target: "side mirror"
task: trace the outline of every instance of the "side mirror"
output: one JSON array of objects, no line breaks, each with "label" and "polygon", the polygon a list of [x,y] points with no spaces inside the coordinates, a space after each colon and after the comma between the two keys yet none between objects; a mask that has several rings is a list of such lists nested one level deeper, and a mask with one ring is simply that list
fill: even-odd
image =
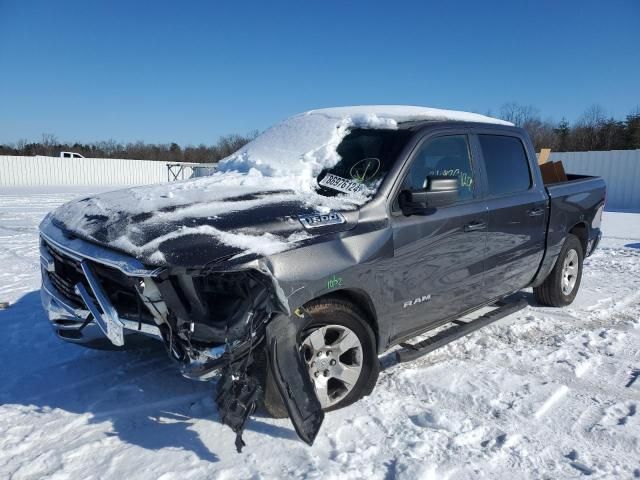
[{"label": "side mirror", "polygon": [[444,176],[427,176],[425,184],[428,186],[424,189],[411,191],[407,190],[402,191],[399,197],[399,203],[403,214],[407,216],[418,214],[424,215],[432,212],[435,207],[448,205],[456,202],[459,197],[459,181],[458,177]]}]

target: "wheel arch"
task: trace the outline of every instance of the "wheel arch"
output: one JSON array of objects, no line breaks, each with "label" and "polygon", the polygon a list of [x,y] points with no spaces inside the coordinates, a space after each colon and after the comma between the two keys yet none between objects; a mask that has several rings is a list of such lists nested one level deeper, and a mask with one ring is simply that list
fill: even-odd
[{"label": "wheel arch", "polygon": [[320,300],[337,299],[348,302],[352,304],[362,311],[368,324],[374,332],[377,350],[380,354],[382,347],[380,341],[380,335],[378,322],[378,318],[375,307],[368,293],[361,289],[353,288],[345,288],[325,294],[310,300],[307,304]]},{"label": "wheel arch", "polygon": [[573,234],[579,239],[583,249],[583,256],[586,257],[588,252],[587,251],[588,242],[589,236],[589,227],[585,222],[581,221],[576,224],[569,229],[567,234]]}]

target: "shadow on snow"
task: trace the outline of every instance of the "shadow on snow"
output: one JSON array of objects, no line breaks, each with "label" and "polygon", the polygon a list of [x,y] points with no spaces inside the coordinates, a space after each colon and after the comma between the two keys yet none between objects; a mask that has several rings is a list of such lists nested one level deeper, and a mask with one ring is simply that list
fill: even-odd
[{"label": "shadow on snow", "polygon": [[[202,383],[183,378],[158,341],[150,340],[139,349],[124,351],[99,351],[65,343],[54,335],[41,305],[39,291],[34,291],[27,294],[6,310],[0,310],[0,336],[3,342],[0,357],[3,372],[0,387],[0,404],[29,406],[40,412],[58,409],[75,414],[88,414],[87,423],[111,422],[113,428],[106,434],[116,436],[122,441],[155,451],[168,447],[192,451],[202,460],[214,462],[219,458],[203,442],[197,431],[192,429],[194,419],[207,419],[218,432],[220,428],[215,401],[215,382]],[[269,436],[290,439],[296,439],[293,429],[276,426],[255,418],[247,423],[247,429]],[[235,437],[233,433],[224,426],[225,435],[220,441],[228,442],[231,448]]]}]

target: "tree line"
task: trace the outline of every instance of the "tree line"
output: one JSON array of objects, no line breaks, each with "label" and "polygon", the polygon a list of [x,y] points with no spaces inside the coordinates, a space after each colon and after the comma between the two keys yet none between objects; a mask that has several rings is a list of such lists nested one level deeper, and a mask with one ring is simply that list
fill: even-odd
[{"label": "tree line", "polygon": [[501,107],[499,117],[527,130],[538,152],[542,148],[550,148],[554,151],[584,151],[640,149],[640,106],[628,114],[624,120],[619,120],[606,114],[605,110],[599,105],[590,106],[572,125],[564,117],[559,123],[552,120],[542,120],[539,111],[531,106],[511,102],[505,104]]},{"label": "tree line", "polygon": [[[624,120],[616,119],[608,115],[602,107],[595,105],[588,108],[572,125],[564,118],[558,122],[549,119],[543,120],[538,109],[532,106],[511,102],[503,105],[500,109],[499,118],[509,121],[527,130],[537,150],[550,147],[553,151],[582,151],[640,149],[640,106],[626,116]],[[234,152],[258,135],[256,131],[247,135],[233,134],[220,137],[215,144],[194,146],[190,145],[183,147],[174,142],[158,144],[139,142],[121,143],[111,140],[88,143],[70,142],[61,142],[52,134],[43,134],[40,141],[32,142],[22,139],[14,144],[0,145],[0,155],[39,155],[58,156],[61,151],[69,151],[79,153],[85,157],[102,158],[123,158],[172,162],[184,162],[207,163],[216,162]]]},{"label": "tree line", "polygon": [[33,156],[38,155],[57,156],[64,151],[78,153],[88,158],[111,158],[164,161],[169,162],[181,162],[210,163],[215,162],[233,153],[255,137],[258,132],[253,132],[247,135],[232,134],[220,137],[215,144],[182,147],[175,142],[159,144],[147,143],[142,141],[122,143],[111,140],[88,143],[70,142],[60,142],[53,134],[43,134],[41,141],[33,142],[21,140],[14,144],[0,145],[0,155],[20,155]]}]

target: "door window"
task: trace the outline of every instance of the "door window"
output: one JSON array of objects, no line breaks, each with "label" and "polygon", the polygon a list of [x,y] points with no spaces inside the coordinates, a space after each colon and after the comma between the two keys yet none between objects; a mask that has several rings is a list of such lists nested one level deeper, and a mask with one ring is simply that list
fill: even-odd
[{"label": "door window", "polygon": [[523,144],[519,138],[509,136],[484,134],[478,136],[486,169],[489,195],[500,195],[525,191],[529,189],[532,184],[529,164]]},{"label": "door window", "polygon": [[436,138],[428,141],[421,146],[413,161],[405,181],[405,188],[412,190],[420,190],[428,187],[428,176],[444,176],[457,177],[459,181],[459,200],[463,201],[473,198],[474,183],[467,135],[450,135]]}]

